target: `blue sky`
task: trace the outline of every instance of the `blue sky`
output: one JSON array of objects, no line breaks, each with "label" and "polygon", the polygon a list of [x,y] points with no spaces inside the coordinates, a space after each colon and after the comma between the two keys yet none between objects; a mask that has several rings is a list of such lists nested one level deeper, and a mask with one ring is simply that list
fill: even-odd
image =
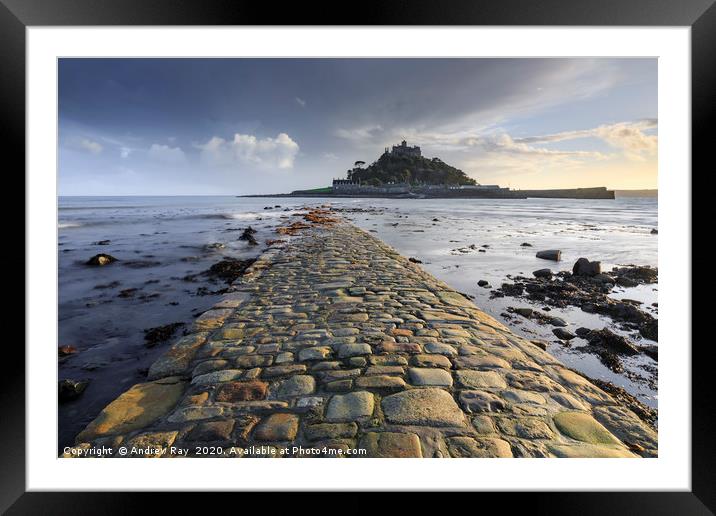
[{"label": "blue sky", "polygon": [[482,183],[524,188],[603,186],[614,188],[656,188],[657,179],[657,59],[621,59],[60,59],[59,68],[59,189],[60,195],[145,195],[273,193],[329,185],[332,178],[342,177],[355,160],[373,162],[385,147],[404,139],[422,146],[424,155],[440,157]]}]

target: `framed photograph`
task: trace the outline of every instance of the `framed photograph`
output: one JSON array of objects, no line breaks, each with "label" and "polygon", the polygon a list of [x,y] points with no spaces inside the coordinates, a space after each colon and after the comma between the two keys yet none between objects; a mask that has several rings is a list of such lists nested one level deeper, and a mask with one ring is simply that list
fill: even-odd
[{"label": "framed photograph", "polygon": [[[493,496],[530,492],[514,500],[553,513],[713,513],[713,443],[707,422],[713,402],[704,344],[692,343],[691,270],[691,171],[705,152],[713,107],[716,10],[711,0],[609,3],[577,2],[385,2],[361,6],[350,20],[317,3],[278,9],[238,2],[35,1],[0,0],[5,150],[23,170],[25,232],[12,222],[21,208],[8,201],[6,218],[25,242],[25,348],[10,344],[4,398],[2,508],[10,514],[128,512],[143,503],[126,495],[138,491],[480,491]],[[19,253],[7,265],[19,269]]]}]

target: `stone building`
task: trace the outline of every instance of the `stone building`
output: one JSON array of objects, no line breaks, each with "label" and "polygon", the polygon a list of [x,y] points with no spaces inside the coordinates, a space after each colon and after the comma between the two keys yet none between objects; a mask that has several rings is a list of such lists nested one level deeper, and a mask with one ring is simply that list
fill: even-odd
[{"label": "stone building", "polygon": [[404,139],[400,145],[396,145],[392,146],[392,151],[389,151],[386,147],[386,153],[390,152],[392,155],[401,156],[411,156],[418,157],[422,156],[420,146],[408,146],[406,141]]},{"label": "stone building", "polygon": [[332,186],[334,192],[342,192],[349,193],[357,191],[361,188],[360,182],[346,179],[333,179]]},{"label": "stone building", "polygon": [[341,194],[366,194],[370,195],[374,194],[385,193],[398,194],[410,192],[410,185],[406,183],[387,183],[377,186],[362,184],[358,181],[334,179],[332,184],[334,193]]}]

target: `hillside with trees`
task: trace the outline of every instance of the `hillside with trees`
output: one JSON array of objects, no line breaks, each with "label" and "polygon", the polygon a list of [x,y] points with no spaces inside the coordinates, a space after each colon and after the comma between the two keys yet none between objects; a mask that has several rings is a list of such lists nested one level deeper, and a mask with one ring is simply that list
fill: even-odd
[{"label": "hillside with trees", "polygon": [[437,157],[431,159],[420,156],[397,155],[387,152],[366,168],[362,168],[363,162],[356,162],[356,167],[348,171],[348,180],[358,181],[362,184],[378,186],[382,184],[391,183],[467,185],[475,185],[476,181],[468,176],[462,171],[445,163]]}]

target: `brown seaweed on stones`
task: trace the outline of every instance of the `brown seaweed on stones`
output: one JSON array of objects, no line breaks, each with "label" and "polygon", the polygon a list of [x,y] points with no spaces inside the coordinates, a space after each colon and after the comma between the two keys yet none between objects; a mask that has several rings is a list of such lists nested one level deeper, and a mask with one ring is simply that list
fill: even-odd
[{"label": "brown seaweed on stones", "polygon": [[231,258],[226,258],[212,265],[208,270],[204,272],[205,275],[223,280],[227,283],[231,283],[243,275],[245,271],[257,260],[253,259],[242,260]]},{"label": "brown seaweed on stones", "polygon": [[186,324],[182,322],[176,322],[144,330],[144,334],[145,345],[148,347],[152,347],[159,343],[164,342],[173,337],[177,330]]}]

